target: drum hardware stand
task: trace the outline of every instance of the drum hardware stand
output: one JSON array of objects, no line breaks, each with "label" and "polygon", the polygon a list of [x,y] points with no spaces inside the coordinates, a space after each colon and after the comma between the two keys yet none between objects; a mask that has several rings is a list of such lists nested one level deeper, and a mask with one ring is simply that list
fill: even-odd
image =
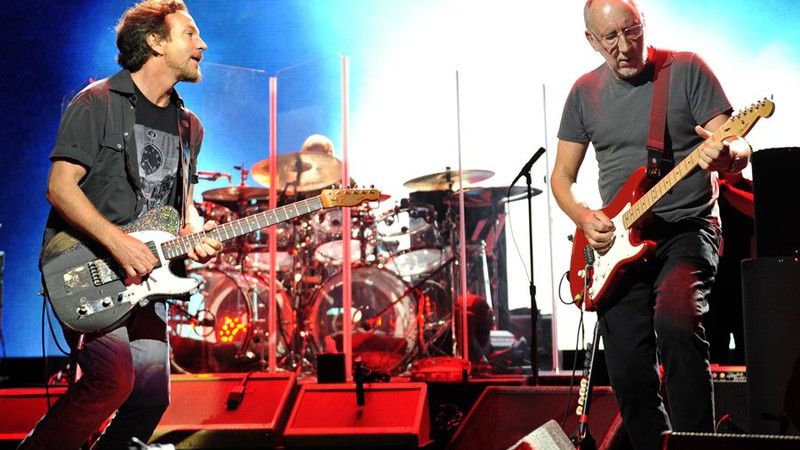
[{"label": "drum hardware stand", "polygon": [[229,183],[232,183],[232,176],[230,173],[226,173],[211,171],[207,171],[197,170],[198,178],[205,180],[211,181],[215,181],[220,178],[227,178]]},{"label": "drum hardware stand", "polygon": [[[362,211],[363,207],[359,207],[358,218],[358,236],[360,252],[360,261],[363,266],[367,263],[367,244],[366,229],[370,226],[374,224],[374,221],[367,210]],[[349,239],[343,238],[343,246],[346,240],[349,246]]]},{"label": "drum hardware stand", "polygon": [[487,246],[485,241],[481,240],[479,243],[480,247],[480,254],[482,266],[482,271],[484,282],[484,291],[485,299],[489,305],[492,305],[495,315],[494,314],[495,326],[497,323],[497,319],[496,315],[498,310],[494,300],[491,283],[490,282],[487,255]]},{"label": "drum hardware stand", "polygon": [[[252,342],[258,341],[258,355],[259,357],[257,363],[260,371],[264,371],[267,366],[267,362],[265,358],[265,342],[266,334],[263,326],[262,326],[258,311],[259,305],[259,301],[258,294],[251,283],[248,280],[248,284],[250,288],[250,299],[252,306],[252,311],[250,319],[252,328],[251,339]],[[277,310],[271,313],[278,313]],[[242,350],[246,350],[245,345]]]},{"label": "drum hardware stand", "polygon": [[[453,340],[453,345],[452,354],[456,356],[458,351],[457,344],[458,340],[457,335],[457,321],[456,314],[459,298],[461,298],[461,308],[468,308],[469,286],[467,283],[466,292],[459,293],[462,289],[458,289],[463,285],[459,282],[461,277],[461,270],[453,270],[451,273],[451,297],[452,301],[451,308],[453,320],[451,322],[451,336]],[[461,258],[454,255],[460,255],[460,237],[456,230],[456,222],[452,217],[451,208],[449,208],[446,221],[450,223],[450,244],[453,254],[452,261],[457,267],[462,264]],[[488,300],[490,305],[492,304],[491,299],[492,295],[490,291],[491,287],[489,284],[487,263],[485,253],[485,242],[481,240],[482,253],[483,271],[486,295],[490,297]],[[466,336],[466,340],[463,344],[464,348],[469,346],[469,324],[467,319],[466,323],[462,325],[466,328],[466,333],[462,332],[462,335]],[[468,256],[463,262],[468,279],[469,275]]]},{"label": "drum hardware stand", "polygon": [[[296,259],[292,269],[293,273],[290,278],[292,298],[292,308],[295,315],[295,326],[290,340],[284,335],[284,340],[289,343],[282,359],[282,366],[289,370],[298,374],[306,370],[310,372],[314,365],[313,358],[318,350],[313,344],[309,344],[310,335],[306,331],[306,312],[310,306],[306,302],[313,296],[314,288],[309,289],[310,285],[320,286],[324,277],[320,275],[312,275],[306,276],[303,272],[314,267],[313,260],[314,249],[310,244],[308,237],[309,230],[305,221],[300,221],[295,224],[300,230],[295,229],[295,239],[297,251],[295,255]],[[282,334],[284,328],[280,327]],[[319,276],[319,280],[314,279]]]}]

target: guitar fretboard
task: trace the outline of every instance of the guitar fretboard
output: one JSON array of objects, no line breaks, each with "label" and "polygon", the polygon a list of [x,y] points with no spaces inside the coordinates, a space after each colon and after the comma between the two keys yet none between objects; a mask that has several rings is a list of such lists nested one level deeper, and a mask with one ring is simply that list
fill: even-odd
[{"label": "guitar fretboard", "polygon": [[197,244],[202,242],[203,237],[208,236],[222,242],[306,214],[322,209],[323,205],[321,195],[271,210],[255,214],[230,222],[219,225],[214,229],[176,238],[161,244],[162,251],[165,257],[170,260],[183,257]]}]

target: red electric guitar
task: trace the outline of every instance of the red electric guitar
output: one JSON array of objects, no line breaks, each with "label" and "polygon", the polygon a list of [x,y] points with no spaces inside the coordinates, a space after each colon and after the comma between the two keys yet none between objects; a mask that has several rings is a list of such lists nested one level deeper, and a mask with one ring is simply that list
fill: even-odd
[{"label": "red electric guitar", "polygon": [[774,102],[764,99],[733,116],[710,137],[677,165],[665,176],[648,190],[651,180],[647,178],[646,170],[643,166],[632,174],[610,204],[601,209],[615,225],[616,233],[614,243],[606,254],[600,255],[591,248],[583,232],[578,228],[574,235],[569,277],[572,297],[580,308],[584,303],[587,310],[594,310],[609,295],[627,268],[644,260],[655,250],[656,242],[640,239],[643,222],[655,204],[687,175],[698,166],[700,150],[704,147],[705,142],[719,142],[734,136],[745,136],[761,117],[768,118],[774,113]]}]

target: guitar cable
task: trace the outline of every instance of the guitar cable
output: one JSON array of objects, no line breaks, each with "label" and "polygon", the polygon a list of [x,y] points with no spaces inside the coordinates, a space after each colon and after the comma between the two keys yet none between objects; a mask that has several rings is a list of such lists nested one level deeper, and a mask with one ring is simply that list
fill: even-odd
[{"label": "guitar cable", "polygon": [[50,389],[49,360],[46,350],[46,336],[45,332],[46,324],[57,347],[65,356],[71,356],[61,346],[55,335],[50,314],[50,308],[47,306],[51,304],[51,299],[43,290],[42,293],[43,299],[42,303],[41,336],[41,347],[44,365],[43,372],[43,377],[45,381],[45,395],[47,402],[47,408],[49,412],[52,405]]},{"label": "guitar cable", "polygon": [[578,348],[582,345],[585,352],[585,342],[581,343],[581,339],[585,340],[584,313],[584,309],[581,307],[578,326],[578,330],[576,336],[575,351],[575,355],[573,359],[572,371],[572,375],[570,378],[570,383],[567,397],[565,403],[564,410],[564,414],[561,425],[562,429],[565,429],[570,410],[570,403],[572,395],[574,391],[578,357]]},{"label": "guitar cable", "polygon": [[560,278],[557,291],[559,300],[561,304],[566,305],[573,305],[577,302],[574,298],[570,298],[570,301],[564,301],[563,297],[561,294],[563,288],[563,284],[565,280],[569,281],[569,271],[565,271],[563,275]]},{"label": "guitar cable", "polygon": [[[51,314],[52,308],[46,308],[43,304],[43,309],[46,309],[43,312],[44,315],[46,310],[48,327],[50,331],[51,336],[58,349],[63,355],[67,356],[71,356],[72,352],[64,349],[61,345],[55,333],[53,326],[53,322]],[[45,296],[46,301],[42,303],[50,304],[51,300],[49,296]]]},{"label": "guitar cable", "polygon": [[[576,335],[575,354],[573,359],[572,374],[570,380],[570,384],[564,408],[564,414],[561,425],[562,429],[565,429],[570,409],[569,405],[574,391],[575,383],[575,378],[577,370],[578,352],[579,346],[583,346],[584,352],[586,351],[585,334],[585,301],[581,304],[578,328]],[[583,298],[585,299],[588,293],[589,284],[588,279],[588,274],[594,263],[594,253],[589,254],[585,249],[584,253],[586,260],[585,270],[587,274],[583,289]],[[575,303],[574,298],[571,304]],[[569,272],[566,272],[567,277]]]}]

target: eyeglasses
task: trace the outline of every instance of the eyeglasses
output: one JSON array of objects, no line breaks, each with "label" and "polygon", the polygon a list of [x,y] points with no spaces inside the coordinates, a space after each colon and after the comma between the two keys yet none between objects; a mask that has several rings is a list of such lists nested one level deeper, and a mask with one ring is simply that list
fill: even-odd
[{"label": "eyeglasses", "polygon": [[615,48],[618,44],[620,35],[624,35],[627,41],[631,41],[642,36],[644,25],[640,24],[636,24],[622,30],[620,33],[616,32],[600,37],[592,33],[595,38],[602,43],[604,47],[610,50]]}]

